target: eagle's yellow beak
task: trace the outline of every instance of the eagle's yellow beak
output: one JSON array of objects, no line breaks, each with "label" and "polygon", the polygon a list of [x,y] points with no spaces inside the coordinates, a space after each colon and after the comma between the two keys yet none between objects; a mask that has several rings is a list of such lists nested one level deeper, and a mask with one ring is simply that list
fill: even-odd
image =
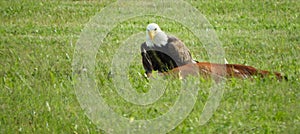
[{"label": "eagle's yellow beak", "polygon": [[150,38],[152,41],[155,35],[155,31],[154,30],[150,30],[149,32],[148,30],[148,33],[150,37]]}]

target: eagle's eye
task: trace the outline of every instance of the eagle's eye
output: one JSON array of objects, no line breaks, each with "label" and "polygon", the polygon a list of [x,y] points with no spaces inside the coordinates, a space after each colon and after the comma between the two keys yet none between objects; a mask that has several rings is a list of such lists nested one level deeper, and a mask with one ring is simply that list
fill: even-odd
[{"label": "eagle's eye", "polygon": [[156,31],[157,29],[158,28],[153,29]]}]

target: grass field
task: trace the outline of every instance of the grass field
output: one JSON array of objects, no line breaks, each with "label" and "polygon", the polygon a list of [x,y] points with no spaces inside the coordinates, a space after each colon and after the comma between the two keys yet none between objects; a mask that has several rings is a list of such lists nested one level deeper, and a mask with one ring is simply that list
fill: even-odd
[{"label": "grass field", "polygon": [[[34,1],[25,0],[21,1],[0,1],[1,20],[0,33],[0,122],[0,133],[106,133],[91,122],[79,105],[73,86],[72,63],[75,46],[86,23],[97,13],[113,1]],[[200,1],[188,0],[187,2],[198,9],[210,21],[223,45],[227,60],[231,63],[250,65],[261,69],[281,72],[287,76],[289,80],[280,82],[270,79],[252,81],[233,79],[226,82],[223,97],[218,108],[208,123],[199,126],[199,115],[209,94],[207,90],[199,90],[197,102],[194,109],[186,119],[170,133],[300,133],[300,34],[300,1],[241,1],[235,0],[230,2],[210,1]],[[130,35],[144,30],[149,21],[156,21],[164,31],[175,33],[181,32],[180,37],[190,49],[194,57],[200,61],[205,61],[209,58],[204,49],[193,49],[202,48],[201,43],[192,41],[194,37],[185,29],[177,29],[178,24],[162,18],[146,18],[140,17],[119,24],[104,41],[97,55],[96,82],[101,89],[100,93],[111,107],[120,115],[128,118],[141,119],[153,118],[161,115],[168,110],[177,98],[178,94],[176,87],[178,80],[174,80],[162,98],[155,104],[147,106],[140,106],[131,104],[120,98],[112,86],[112,81],[107,78],[113,53],[117,46],[107,44],[117,44]],[[131,84],[135,87],[138,92],[147,92],[147,82],[139,76],[144,71],[138,55],[129,71]],[[208,81],[200,86],[207,87],[212,83]]]}]

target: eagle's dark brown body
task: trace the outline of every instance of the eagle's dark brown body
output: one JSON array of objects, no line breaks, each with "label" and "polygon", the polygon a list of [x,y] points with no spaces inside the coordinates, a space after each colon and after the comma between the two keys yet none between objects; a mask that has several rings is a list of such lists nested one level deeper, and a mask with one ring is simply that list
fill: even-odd
[{"label": "eagle's dark brown body", "polygon": [[146,42],[144,42],[141,46],[142,63],[148,77],[151,75],[152,71],[166,72],[174,68],[188,64],[193,63],[193,60],[190,53],[189,49],[185,46],[183,42],[182,42],[178,39],[174,37],[168,36],[168,40],[166,45],[161,45],[147,46]]}]

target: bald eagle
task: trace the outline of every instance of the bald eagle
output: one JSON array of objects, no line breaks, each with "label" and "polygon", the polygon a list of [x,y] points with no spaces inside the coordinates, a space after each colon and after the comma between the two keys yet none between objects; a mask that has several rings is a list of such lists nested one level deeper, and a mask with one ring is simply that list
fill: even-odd
[{"label": "bald eagle", "polygon": [[141,50],[142,60],[143,66],[146,72],[147,77],[151,77],[152,71],[165,72],[174,68],[191,63],[195,63],[192,58],[190,51],[181,40],[173,36],[169,36],[164,33],[157,24],[153,23],[152,23],[147,26],[146,31],[146,42],[142,43],[141,46]]}]

